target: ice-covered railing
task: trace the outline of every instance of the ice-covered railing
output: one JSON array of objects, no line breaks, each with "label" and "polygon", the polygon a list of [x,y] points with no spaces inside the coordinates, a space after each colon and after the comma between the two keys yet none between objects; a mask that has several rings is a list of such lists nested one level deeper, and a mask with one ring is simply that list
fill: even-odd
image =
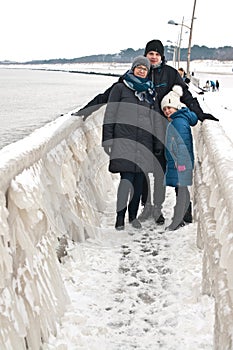
[{"label": "ice-covered railing", "polygon": [[0,152],[0,227],[1,231],[0,248],[0,306],[1,310],[0,321],[0,350],[27,349],[39,350],[40,344],[47,340],[50,334],[56,335],[56,326],[69,300],[61,277],[58,256],[62,257],[63,241],[68,237],[73,240],[82,242],[87,237],[96,237],[100,231],[100,213],[105,208],[107,199],[107,192],[112,193],[112,180],[105,168],[106,162],[100,144],[100,132],[99,127],[102,123],[97,119],[104,115],[101,111],[85,123],[78,117],[73,117],[68,114],[37,130],[28,137],[4,148]]},{"label": "ice-covered railing", "polygon": [[218,122],[206,121],[194,128],[196,151],[195,179],[194,188],[195,208],[196,218],[198,222],[197,237],[197,244],[203,251],[203,277],[202,288],[204,294],[212,295],[215,299],[215,315],[214,346],[215,350],[233,350],[233,145],[226,135]]},{"label": "ice-covered railing", "polygon": [[[0,153],[0,225],[1,229],[0,252],[0,302],[1,306],[0,325],[0,350],[19,349],[39,349],[42,342],[47,340],[51,333],[56,335],[56,326],[69,301],[61,278],[58,257],[63,254],[61,242],[67,238],[82,242],[87,237],[96,237],[101,231],[101,215],[108,203],[108,193],[112,194],[112,177],[106,170],[106,159],[100,145],[100,128],[103,109],[84,122],[80,119],[66,115],[36,131],[28,137],[3,149]],[[216,303],[215,350],[233,350],[233,201],[233,145],[217,122],[206,121],[193,128],[196,148],[196,159],[194,193],[195,215],[198,222],[197,244],[203,251],[203,292],[214,296]]]}]

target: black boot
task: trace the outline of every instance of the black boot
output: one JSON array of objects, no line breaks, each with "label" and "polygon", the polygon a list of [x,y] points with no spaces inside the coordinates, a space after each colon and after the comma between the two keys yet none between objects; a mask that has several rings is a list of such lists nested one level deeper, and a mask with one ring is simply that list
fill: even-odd
[{"label": "black boot", "polygon": [[165,219],[162,213],[156,221],[155,219],[156,224],[161,225],[163,225],[165,221]]},{"label": "black boot", "polygon": [[144,206],[142,211],[138,217],[138,218],[141,222],[145,221],[149,218],[152,217],[153,211],[153,207],[150,203],[146,203],[148,204],[144,204],[146,205]]},{"label": "black boot", "polygon": [[192,223],[192,204],[190,201],[189,206],[185,214],[183,219],[185,223]]},{"label": "black boot", "polygon": [[164,229],[167,231],[175,231],[179,229],[180,228],[185,226],[185,222],[183,220],[181,223],[176,226],[175,227],[173,223],[172,223],[167,227]]},{"label": "black boot", "polygon": [[132,226],[133,227],[137,229],[143,228],[142,227],[142,226],[138,219],[136,218],[129,218],[129,222]]},{"label": "black boot", "polygon": [[156,224],[161,225],[163,225],[165,221],[165,219],[161,211],[162,207],[161,205],[154,205],[153,212],[153,216]]},{"label": "black boot", "polygon": [[124,216],[120,215],[117,215],[115,226],[116,230],[124,230]]}]

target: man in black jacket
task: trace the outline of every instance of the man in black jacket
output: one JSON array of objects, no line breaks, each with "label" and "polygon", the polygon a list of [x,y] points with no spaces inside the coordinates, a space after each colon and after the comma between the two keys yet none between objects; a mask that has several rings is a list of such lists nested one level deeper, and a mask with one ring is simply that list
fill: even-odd
[{"label": "man in black jacket", "polygon": [[[164,46],[160,40],[151,40],[146,45],[144,55],[151,61],[151,68],[148,76],[153,82],[155,86],[157,94],[157,101],[160,106],[162,98],[169,93],[174,85],[179,85],[182,87],[183,93],[181,100],[189,109],[197,114],[199,120],[202,122],[206,119],[217,121],[219,120],[209,113],[204,113],[197,99],[193,97],[187,86],[176,69],[166,64],[164,53]],[[164,218],[161,212],[162,201],[165,197],[165,189],[159,189],[159,193],[156,192],[156,188],[154,188],[154,208],[151,203],[150,184],[148,174],[145,177],[143,194],[142,195],[141,201],[144,208],[142,214],[138,217],[142,222],[152,215],[154,217],[156,224],[164,224]],[[86,105],[73,115],[83,116],[83,121],[92,113],[97,110],[102,106],[107,103],[110,91],[114,85],[123,80],[124,75],[115,83],[103,93],[96,96]],[[163,171],[165,171],[166,165],[164,154],[156,155],[156,156]],[[191,202],[190,205],[189,210],[183,220],[187,222],[192,222],[191,207]],[[156,171],[153,176],[156,180]],[[163,116],[162,110],[161,115]]]}]

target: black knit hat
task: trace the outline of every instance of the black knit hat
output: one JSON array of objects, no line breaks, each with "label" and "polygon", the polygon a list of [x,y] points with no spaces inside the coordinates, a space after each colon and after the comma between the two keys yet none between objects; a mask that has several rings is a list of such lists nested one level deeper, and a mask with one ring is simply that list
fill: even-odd
[{"label": "black knit hat", "polygon": [[162,58],[164,55],[164,47],[161,41],[159,40],[153,40],[149,41],[146,45],[144,55],[146,56],[148,52],[153,51],[154,51],[158,52],[161,56]]}]

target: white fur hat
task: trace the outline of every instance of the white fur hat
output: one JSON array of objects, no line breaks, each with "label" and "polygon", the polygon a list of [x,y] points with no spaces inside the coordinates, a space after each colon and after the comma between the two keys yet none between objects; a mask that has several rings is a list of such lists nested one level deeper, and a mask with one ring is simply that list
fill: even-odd
[{"label": "white fur hat", "polygon": [[176,109],[182,109],[180,108],[185,107],[187,106],[180,101],[180,97],[183,95],[183,91],[181,86],[177,85],[174,85],[172,89],[168,94],[164,96],[161,102],[161,109],[163,110],[164,107],[172,107]]}]

